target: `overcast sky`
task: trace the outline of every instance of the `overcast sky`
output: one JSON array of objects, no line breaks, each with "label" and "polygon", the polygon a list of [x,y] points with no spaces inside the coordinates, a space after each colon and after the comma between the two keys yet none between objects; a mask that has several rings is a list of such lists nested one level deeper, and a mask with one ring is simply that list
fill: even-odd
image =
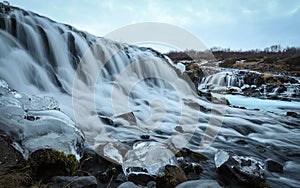
[{"label": "overcast sky", "polygon": [[173,24],[182,28],[190,32],[196,36],[209,48],[214,46],[218,46],[235,49],[254,49],[258,48],[262,49],[273,44],[279,44],[283,46],[300,46],[300,0],[214,0],[176,1],[152,0],[153,1],[137,0],[44,0],[8,0],[11,4],[40,14],[51,18],[56,21],[69,24],[98,36],[103,36],[112,31],[126,25],[143,22],[156,22]]}]

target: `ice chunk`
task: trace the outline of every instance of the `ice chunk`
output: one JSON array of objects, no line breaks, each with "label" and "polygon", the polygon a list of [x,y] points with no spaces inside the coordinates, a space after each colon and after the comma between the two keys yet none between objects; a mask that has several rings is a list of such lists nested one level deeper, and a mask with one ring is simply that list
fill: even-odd
[{"label": "ice chunk", "polygon": [[230,155],[226,152],[222,150],[219,150],[215,155],[215,157],[214,158],[216,167],[218,168],[223,165],[227,160],[228,162],[229,156]]},{"label": "ice chunk", "polygon": [[152,175],[157,175],[159,172],[160,168],[165,166],[166,165],[177,165],[177,161],[174,155],[165,145],[155,142],[139,142],[134,144],[133,149],[129,151],[126,153],[123,165],[123,170],[126,176],[127,175],[131,173],[146,173]]}]

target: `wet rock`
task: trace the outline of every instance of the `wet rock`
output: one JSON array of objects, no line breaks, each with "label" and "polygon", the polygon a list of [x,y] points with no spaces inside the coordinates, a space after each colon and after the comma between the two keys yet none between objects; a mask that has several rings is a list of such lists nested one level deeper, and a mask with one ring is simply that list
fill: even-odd
[{"label": "wet rock", "polygon": [[269,160],[266,161],[265,164],[267,170],[273,172],[283,173],[283,165],[282,165],[279,163],[275,161],[269,159]]},{"label": "wet rock", "polygon": [[129,182],[130,181],[133,182],[138,185],[146,186],[148,182],[156,180],[155,179],[155,177],[145,173],[132,173],[130,174],[129,174],[127,178]]},{"label": "wet rock", "polygon": [[201,179],[199,180],[188,181],[183,183],[182,183],[175,187],[178,188],[221,188],[221,187],[217,181],[208,179]]},{"label": "wet rock", "polygon": [[151,181],[147,183],[146,187],[149,188],[156,188],[156,182],[155,181]]},{"label": "wet rock", "polygon": [[262,162],[250,157],[239,156],[235,155],[231,155],[228,153],[224,151],[220,150],[215,155],[215,164],[218,173],[225,182],[230,185],[244,185],[257,187],[261,186],[264,182],[263,166]]},{"label": "wet rock", "polygon": [[200,176],[199,176],[203,171],[203,169],[200,164],[191,162],[188,162],[183,158],[179,159],[178,158],[179,164],[179,166],[182,168],[186,175],[189,180],[199,179]]},{"label": "wet rock", "polygon": [[117,175],[115,182],[117,183],[121,183],[126,181],[126,175],[125,177],[124,173],[121,173]]},{"label": "wet rock", "polygon": [[126,178],[123,173],[122,170],[121,166],[119,164],[113,163],[97,153],[93,150],[88,148],[85,148],[83,157],[81,158],[80,163],[80,171],[77,173],[82,176],[92,175],[96,177],[98,181],[98,187],[107,187],[109,184],[113,187],[115,187],[126,180]]},{"label": "wet rock", "polygon": [[103,123],[107,124],[108,125],[114,125],[113,119],[112,121],[110,118],[106,117],[99,116],[99,117]]},{"label": "wet rock", "polygon": [[182,168],[186,175],[189,180],[192,180],[199,179],[200,175],[203,171],[203,169],[201,165],[200,166],[200,162],[206,160],[207,158],[201,154],[193,152],[190,150],[186,148],[183,148],[181,151],[176,154],[179,165]]},{"label": "wet rock", "polygon": [[183,170],[180,168],[176,166],[168,165],[166,165],[163,170],[163,175],[159,177],[157,177],[157,188],[172,188],[181,183],[187,181],[187,178]]},{"label": "wet rock", "polygon": [[96,175],[98,179],[99,179],[101,183],[106,183],[110,182],[112,178],[117,177],[118,174],[120,170],[116,169],[118,168],[112,167],[110,167],[108,168],[104,171],[100,173],[99,173]]},{"label": "wet rock", "polygon": [[23,118],[30,121],[34,121],[40,119],[40,117],[30,116],[31,115],[27,115]]},{"label": "wet rock", "polygon": [[295,119],[298,115],[296,112],[292,112],[290,111],[285,114],[288,116],[295,117]]},{"label": "wet rock", "polygon": [[75,156],[70,154],[66,156],[63,152],[56,151],[51,149],[41,149],[32,153],[29,158],[29,162],[33,172],[39,179],[49,179],[54,176],[70,176],[75,175],[76,172],[78,168],[78,162],[75,157]]},{"label": "wet rock", "polygon": [[12,142],[9,137],[1,133],[1,130],[0,133],[0,170],[1,168],[7,166],[14,166],[24,162],[24,160],[22,154],[16,150],[16,149],[11,146]]},{"label": "wet rock", "polygon": [[140,188],[140,186],[138,186],[132,182],[126,182],[118,186],[118,188]]},{"label": "wet rock", "polygon": [[147,140],[150,139],[150,135],[141,135],[141,139]]},{"label": "wet rock", "polygon": [[93,176],[80,176],[82,177],[74,176],[55,176],[57,177],[53,177],[51,184],[52,187],[64,187],[81,188],[96,188],[97,186],[97,181],[95,177]]},{"label": "wet rock", "polygon": [[176,126],[175,129],[177,132],[181,133],[185,132],[184,131],[182,127],[183,126]]},{"label": "wet rock", "polygon": [[136,118],[133,112],[127,112],[129,113],[125,113],[117,116],[116,118],[122,118],[126,120],[130,123],[136,124],[137,122]]},{"label": "wet rock", "polygon": [[187,148],[182,148],[176,155],[176,157],[184,157],[185,160],[192,162],[198,162],[203,161],[208,159],[207,157],[200,153],[198,153],[194,152]]}]

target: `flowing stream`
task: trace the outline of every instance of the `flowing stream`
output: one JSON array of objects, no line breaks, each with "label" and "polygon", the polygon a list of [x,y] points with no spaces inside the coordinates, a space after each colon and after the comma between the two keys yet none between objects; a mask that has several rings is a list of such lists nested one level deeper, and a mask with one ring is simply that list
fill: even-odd
[{"label": "flowing stream", "polygon": [[[37,149],[48,147],[75,154],[79,159],[81,155],[80,150],[84,145],[90,147],[105,157],[122,165],[125,174],[131,172],[130,167],[140,166],[146,169],[149,174],[156,174],[161,166],[168,164],[177,164],[173,153],[184,147],[203,153],[212,159],[215,153],[220,149],[232,151],[238,155],[253,156],[263,160],[270,158],[280,162],[284,167],[284,174],[269,174],[267,178],[271,185],[299,187],[300,151],[300,122],[299,118],[285,116],[285,111],[300,110],[297,102],[286,110],[284,106],[280,108],[282,113],[276,113],[262,110],[258,111],[251,109],[239,109],[226,106],[223,100],[211,101],[199,97],[188,78],[181,75],[169,60],[155,50],[115,42],[80,31],[70,26],[58,23],[34,13],[11,7],[10,10],[1,9],[0,18],[0,92],[1,130],[14,139],[16,148],[26,156]],[[244,80],[226,73],[210,77],[201,83],[203,87],[213,84],[224,86],[242,87]],[[215,178],[216,174],[210,170],[214,167],[211,159],[203,173],[204,177]],[[255,108],[261,108],[258,103]]]}]

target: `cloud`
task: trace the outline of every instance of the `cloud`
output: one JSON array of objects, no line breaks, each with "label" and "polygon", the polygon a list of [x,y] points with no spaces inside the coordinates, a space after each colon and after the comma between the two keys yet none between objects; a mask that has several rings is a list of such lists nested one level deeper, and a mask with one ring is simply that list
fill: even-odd
[{"label": "cloud", "polygon": [[11,4],[19,6],[22,8],[28,9],[51,18],[57,21],[73,25],[79,29],[86,30],[96,35],[103,36],[111,31],[130,24],[142,22],[159,22],[172,24],[183,28],[202,38],[210,46],[221,46],[235,48],[255,48],[265,46],[271,43],[281,42],[286,45],[300,44],[298,33],[300,27],[298,19],[300,12],[300,5],[298,0],[290,0],[287,2],[279,0],[254,0],[244,1],[228,0],[224,1],[214,0],[207,1],[203,0],[180,1],[144,0],[134,1],[126,0],[122,1],[110,0],[93,1],[87,0],[69,0],[63,1],[59,0],[43,1],[28,0],[24,1],[18,0],[10,0]]}]

